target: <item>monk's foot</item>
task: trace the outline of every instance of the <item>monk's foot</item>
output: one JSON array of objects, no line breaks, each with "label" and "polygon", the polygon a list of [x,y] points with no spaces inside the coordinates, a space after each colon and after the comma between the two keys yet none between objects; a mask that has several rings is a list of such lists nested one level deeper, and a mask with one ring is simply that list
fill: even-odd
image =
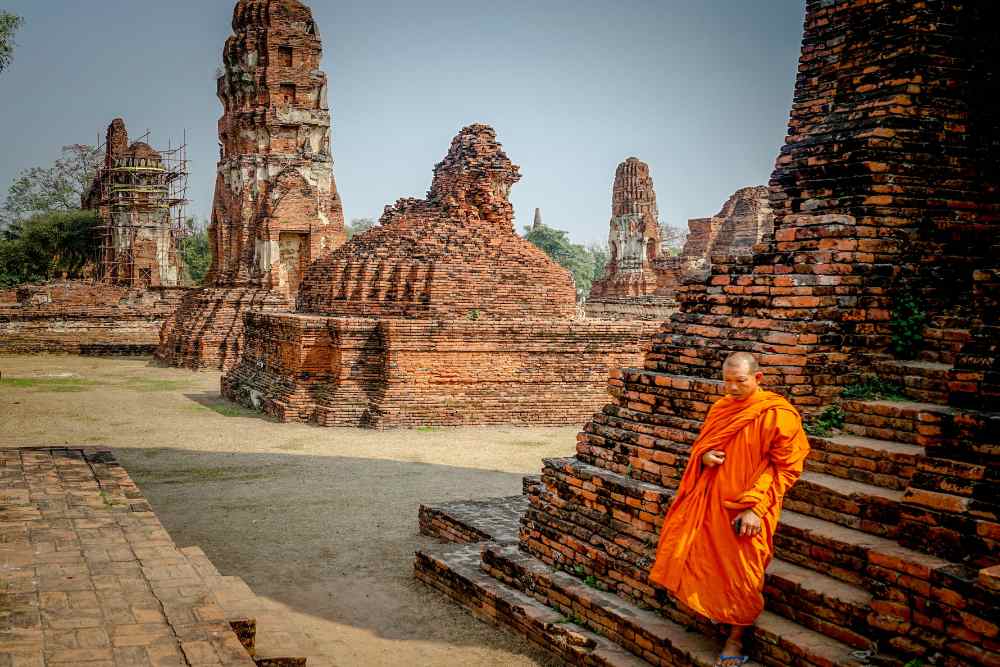
[{"label": "monk's foot", "polygon": [[740,667],[749,660],[748,656],[742,654],[742,642],[729,639],[725,643],[722,651],[714,667]]}]

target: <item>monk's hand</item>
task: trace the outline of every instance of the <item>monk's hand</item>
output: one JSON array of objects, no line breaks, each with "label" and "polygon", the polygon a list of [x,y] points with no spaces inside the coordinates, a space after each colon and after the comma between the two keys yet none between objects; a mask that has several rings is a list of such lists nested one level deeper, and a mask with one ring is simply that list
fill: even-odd
[{"label": "monk's hand", "polygon": [[712,467],[723,464],[725,460],[725,452],[718,450],[710,450],[703,455],[702,462],[705,467]]},{"label": "monk's hand", "polygon": [[762,531],[762,523],[760,518],[752,510],[748,509],[740,513],[734,520],[734,526],[738,526],[738,535],[743,536],[754,536],[759,535]]}]

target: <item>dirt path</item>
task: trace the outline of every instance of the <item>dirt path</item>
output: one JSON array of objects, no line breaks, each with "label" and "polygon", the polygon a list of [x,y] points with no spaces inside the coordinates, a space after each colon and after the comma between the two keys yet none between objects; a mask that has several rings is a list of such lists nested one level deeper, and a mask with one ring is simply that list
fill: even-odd
[{"label": "dirt path", "polygon": [[412,578],[413,551],[431,541],[417,533],[417,508],[421,502],[519,494],[522,474],[538,473],[542,457],[572,454],[576,428],[433,428],[383,432],[274,423],[219,399],[217,373],[197,373],[158,367],[146,359],[105,359],[55,356],[0,357],[0,445],[109,444],[141,488],[178,546],[200,545],[223,574],[241,575],[256,592],[283,603],[338,665],[547,665],[553,663],[526,643],[479,621]]}]

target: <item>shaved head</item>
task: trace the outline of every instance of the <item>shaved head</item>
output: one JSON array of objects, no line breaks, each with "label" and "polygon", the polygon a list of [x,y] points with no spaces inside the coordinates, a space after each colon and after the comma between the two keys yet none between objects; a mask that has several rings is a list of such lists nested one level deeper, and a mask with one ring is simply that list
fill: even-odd
[{"label": "shaved head", "polygon": [[725,360],[723,364],[723,368],[743,368],[745,364],[747,372],[754,374],[759,372],[760,368],[756,359],[752,354],[745,352],[733,352]]}]

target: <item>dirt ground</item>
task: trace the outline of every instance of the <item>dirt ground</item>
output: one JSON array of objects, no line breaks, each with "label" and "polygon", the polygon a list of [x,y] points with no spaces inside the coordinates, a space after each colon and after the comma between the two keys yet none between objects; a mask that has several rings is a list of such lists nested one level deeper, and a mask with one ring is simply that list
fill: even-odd
[{"label": "dirt ground", "polygon": [[148,359],[108,359],[65,356],[0,356],[0,446],[79,444],[109,445],[136,481],[178,546],[200,545],[222,573],[241,576],[257,593],[282,603],[338,665],[551,665],[553,661],[513,635],[478,621],[444,597],[412,579],[413,551],[432,541],[418,534],[418,504],[520,493],[522,475],[539,472],[541,457],[572,455],[577,428],[422,428],[413,430],[375,431],[276,423],[219,398],[219,373],[196,373],[158,366]]}]

